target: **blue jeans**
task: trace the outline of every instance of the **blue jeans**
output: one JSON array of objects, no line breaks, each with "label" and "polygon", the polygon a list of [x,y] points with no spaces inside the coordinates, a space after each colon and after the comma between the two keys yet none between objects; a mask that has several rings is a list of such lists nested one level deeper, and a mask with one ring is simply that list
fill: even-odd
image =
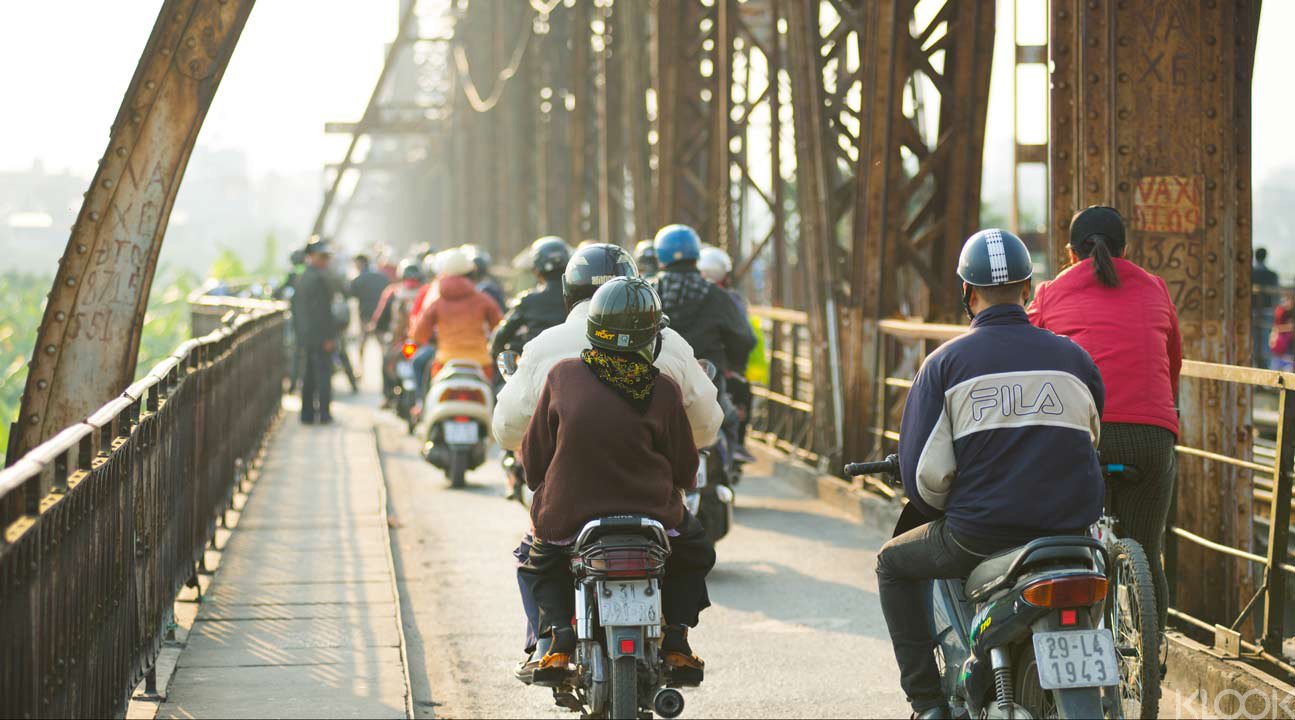
[{"label": "blue jeans", "polygon": [[411,359],[411,363],[415,374],[416,396],[420,401],[425,396],[428,385],[428,369],[435,357],[437,350],[436,345],[429,343],[419,348]]}]

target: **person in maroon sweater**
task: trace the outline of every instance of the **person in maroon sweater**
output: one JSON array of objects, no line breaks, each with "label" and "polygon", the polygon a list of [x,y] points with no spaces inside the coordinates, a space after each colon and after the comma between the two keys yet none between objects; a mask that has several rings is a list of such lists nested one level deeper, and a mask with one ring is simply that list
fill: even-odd
[{"label": "person in maroon sweater", "polygon": [[698,456],[679,387],[652,364],[662,320],[660,300],[649,284],[638,278],[617,278],[606,283],[592,298],[587,333],[592,346],[578,359],[562,360],[550,371],[520,449],[528,485],[534,492],[531,513],[535,543],[519,571],[532,586],[539,609],[539,636],[552,636],[552,644],[534,673],[535,685],[558,685],[569,672],[577,638],[570,622],[575,610],[568,553],[583,524],[598,518],[622,514],[644,515],[658,521],[669,531],[671,547],[660,589],[665,626],[660,653],[674,683],[688,685],[700,683],[705,664],[692,653],[686,634],[709,603],[705,578],[715,561],[715,551],[699,522],[684,509],[682,492],[695,488]]}]

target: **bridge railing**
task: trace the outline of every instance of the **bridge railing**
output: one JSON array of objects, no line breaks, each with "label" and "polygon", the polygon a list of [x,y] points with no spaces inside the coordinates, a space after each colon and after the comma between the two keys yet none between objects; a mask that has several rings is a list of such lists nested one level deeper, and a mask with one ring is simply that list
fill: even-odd
[{"label": "bridge railing", "polygon": [[203,338],[188,341],[141,380],[84,421],[66,429],[0,473],[0,715],[16,717],[121,717],[134,687],[151,672],[172,617],[174,601],[181,587],[196,577],[203,555],[279,410],[285,355],[283,348],[286,311],[276,303],[249,310]]},{"label": "bridge railing", "polygon": [[[1242,651],[1267,661],[1292,675],[1295,671],[1282,654],[1289,577],[1295,577],[1295,566],[1288,561],[1292,504],[1292,470],[1295,463],[1295,373],[1184,360],[1181,377],[1273,390],[1278,394],[1276,453],[1271,463],[1255,462],[1253,458],[1239,458],[1185,445],[1175,446],[1178,454],[1225,464],[1254,473],[1256,517],[1266,508],[1269,534],[1264,555],[1221,544],[1171,524],[1167,533],[1165,551],[1166,570],[1172,589],[1177,568],[1177,544],[1185,541],[1210,551],[1250,562],[1262,570],[1263,581],[1257,593],[1245,605],[1242,613],[1228,626],[1215,625],[1171,607],[1168,612],[1174,619],[1214,636],[1217,645],[1236,644],[1231,650],[1235,655]],[[882,320],[879,328],[888,345],[881,354],[882,366],[876,394],[878,426],[870,429],[883,447],[897,444],[903,394],[913,385],[911,380],[931,345],[960,336],[968,330],[965,326],[891,320]],[[1240,639],[1237,631],[1258,607],[1263,607],[1259,644]]]},{"label": "bridge railing", "polygon": [[814,437],[814,389],[808,316],[802,312],[780,308],[753,306],[748,311],[759,323],[764,336],[765,350],[769,365],[769,380],[767,385],[752,385],[752,393],[761,400],[751,421],[749,432],[756,438],[792,456],[814,463],[819,460],[819,443],[830,439]]}]

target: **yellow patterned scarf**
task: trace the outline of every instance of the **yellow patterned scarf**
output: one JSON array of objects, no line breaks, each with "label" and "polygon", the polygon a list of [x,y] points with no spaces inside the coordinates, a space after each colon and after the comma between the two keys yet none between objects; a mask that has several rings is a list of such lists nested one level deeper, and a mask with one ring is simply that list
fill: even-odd
[{"label": "yellow patterned scarf", "polygon": [[646,412],[650,404],[656,382],[660,371],[651,363],[636,355],[608,352],[596,349],[587,349],[582,352],[581,358],[599,380],[630,402],[640,412]]}]

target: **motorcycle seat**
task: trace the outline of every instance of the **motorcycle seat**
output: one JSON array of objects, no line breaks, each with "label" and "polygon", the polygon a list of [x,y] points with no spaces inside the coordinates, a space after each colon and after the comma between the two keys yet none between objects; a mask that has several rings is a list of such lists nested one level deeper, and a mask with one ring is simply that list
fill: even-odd
[{"label": "motorcycle seat", "polygon": [[1000,552],[989,557],[978,565],[968,576],[965,582],[966,597],[974,603],[982,602],[997,592],[1014,584],[1023,570],[1043,565],[1078,564],[1091,568],[1095,567],[1092,553],[1098,542],[1091,538],[1079,536],[1057,536],[1037,539],[1025,545]]},{"label": "motorcycle seat", "polygon": [[656,542],[663,547],[669,548],[668,536],[662,524],[648,517],[633,515],[622,515],[596,519],[585,524],[578,536],[573,548],[574,553],[602,538],[612,536],[637,536]]}]

